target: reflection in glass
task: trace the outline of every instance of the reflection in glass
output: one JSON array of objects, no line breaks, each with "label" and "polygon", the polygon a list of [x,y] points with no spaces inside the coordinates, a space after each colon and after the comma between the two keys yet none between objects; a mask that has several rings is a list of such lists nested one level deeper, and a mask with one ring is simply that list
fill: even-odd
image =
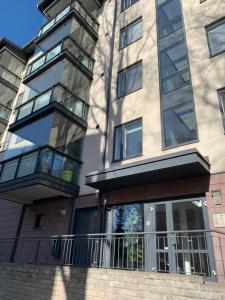
[{"label": "reflection in glass", "polygon": [[207,31],[208,36],[209,44],[211,55],[215,55],[224,51],[225,49],[225,20],[223,19],[224,20],[220,21],[215,24],[211,26],[208,26]]},{"label": "reflection in glass", "polygon": [[36,111],[49,104],[50,103],[51,95],[51,90],[42,95],[37,98],[36,98],[34,107],[33,111]]},{"label": "reflection in glass", "polygon": [[1,177],[0,181],[3,182],[7,181],[12,180],[15,178],[16,171],[18,163],[18,159],[16,159],[5,163],[3,167],[2,174],[1,172]]},{"label": "reflection in glass", "polygon": [[197,138],[196,122],[195,119],[193,103],[189,101],[189,103],[175,107],[171,109],[164,111],[163,118],[163,124],[164,134],[165,146],[168,147],[196,140]]},{"label": "reflection in glass", "polygon": [[33,174],[34,173],[37,160],[38,153],[36,152],[34,153],[28,154],[21,158],[19,165],[18,171],[17,174],[17,178]]}]

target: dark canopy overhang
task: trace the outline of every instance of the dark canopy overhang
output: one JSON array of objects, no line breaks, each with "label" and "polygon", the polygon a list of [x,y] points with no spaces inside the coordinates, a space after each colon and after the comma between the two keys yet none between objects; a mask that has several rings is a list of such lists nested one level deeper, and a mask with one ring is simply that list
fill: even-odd
[{"label": "dark canopy overhang", "polygon": [[171,154],[169,154],[120,166],[98,171],[90,173],[86,176],[86,185],[102,191],[113,190],[119,188],[149,183],[152,183],[185,178],[209,174],[210,172],[210,165],[207,158],[203,156],[195,149],[191,149]]}]

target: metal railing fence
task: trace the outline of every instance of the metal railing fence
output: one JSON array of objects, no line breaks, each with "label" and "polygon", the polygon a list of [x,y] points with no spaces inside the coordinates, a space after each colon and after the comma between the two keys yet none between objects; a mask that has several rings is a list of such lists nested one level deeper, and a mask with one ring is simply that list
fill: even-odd
[{"label": "metal railing fence", "polygon": [[29,264],[60,265],[68,265],[82,267],[107,268],[140,271],[149,271],[169,273],[176,273],[190,275],[199,275],[209,278],[216,274],[216,268],[221,271],[218,275],[224,278],[225,267],[225,234],[218,231],[176,231],[171,232],[139,232],[123,233],[101,234],[79,235],[56,236],[50,237],[34,237],[6,238],[0,239],[0,262],[11,262]]}]

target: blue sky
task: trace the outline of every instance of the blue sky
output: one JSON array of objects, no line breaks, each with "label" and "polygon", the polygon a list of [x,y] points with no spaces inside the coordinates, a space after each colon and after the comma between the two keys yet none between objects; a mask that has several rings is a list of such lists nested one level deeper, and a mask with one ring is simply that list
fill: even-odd
[{"label": "blue sky", "polygon": [[43,15],[37,10],[36,6],[39,0],[0,0],[0,38],[5,37],[9,39],[20,46],[24,46],[28,42],[38,33],[38,30],[42,23],[43,23],[44,19]]}]

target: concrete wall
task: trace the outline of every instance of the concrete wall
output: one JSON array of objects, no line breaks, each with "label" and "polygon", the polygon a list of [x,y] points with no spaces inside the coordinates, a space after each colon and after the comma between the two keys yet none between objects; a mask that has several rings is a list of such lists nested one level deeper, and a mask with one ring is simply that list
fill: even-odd
[{"label": "concrete wall", "polygon": [[203,284],[203,278],[195,276],[174,275],[151,273],[122,271],[118,270],[90,269],[81,269],[70,267],[49,267],[29,265],[5,264],[0,264],[0,300],[28,300],[32,299],[37,300],[95,300],[99,299],[138,300],[142,299],[161,300],[179,300],[198,299],[225,300],[225,289],[224,285],[217,285]]}]

